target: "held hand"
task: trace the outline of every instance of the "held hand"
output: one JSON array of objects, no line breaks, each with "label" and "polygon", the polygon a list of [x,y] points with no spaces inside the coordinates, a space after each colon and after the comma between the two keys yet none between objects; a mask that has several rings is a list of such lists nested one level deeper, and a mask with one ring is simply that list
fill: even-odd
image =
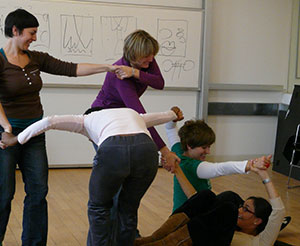
[{"label": "held hand", "polygon": [[132,67],[121,65],[123,66],[118,66],[117,71],[116,69],[116,74],[118,78],[119,79],[123,80],[123,79],[132,77],[133,75],[134,77],[134,68]]},{"label": "held hand", "polygon": [[255,172],[257,174],[263,178],[266,177],[268,177],[267,167],[269,167],[271,162],[271,157],[272,157],[270,154],[269,156],[265,157],[267,156],[263,156],[259,158],[257,158],[263,160],[265,167],[266,168],[260,168],[256,167],[257,163],[255,165],[254,162],[251,166],[251,171]]},{"label": "held hand", "polygon": [[5,149],[7,147],[1,140],[0,142],[0,147],[1,149]]},{"label": "held hand", "polygon": [[181,161],[179,157],[173,152],[169,151],[164,157],[163,155],[161,161],[164,168],[168,171],[172,173],[176,172],[175,171],[176,165],[178,165],[180,162]]},{"label": "held hand", "polygon": [[4,132],[2,134],[1,144],[0,146],[1,148],[5,147],[4,148],[9,146],[13,146],[17,144],[18,143],[17,136],[13,135],[12,133]]},{"label": "held hand", "polygon": [[115,73],[117,72],[119,66],[113,65],[109,65],[108,63],[107,67],[108,65],[108,72]]},{"label": "held hand", "polygon": [[254,160],[251,161],[250,169],[251,171],[255,171],[255,169],[265,170],[270,167],[272,155],[268,155],[270,156],[263,156]]},{"label": "held hand", "polygon": [[176,119],[172,121],[175,122],[180,121],[184,119],[183,113],[179,107],[175,106],[170,109],[177,115],[177,119]]}]

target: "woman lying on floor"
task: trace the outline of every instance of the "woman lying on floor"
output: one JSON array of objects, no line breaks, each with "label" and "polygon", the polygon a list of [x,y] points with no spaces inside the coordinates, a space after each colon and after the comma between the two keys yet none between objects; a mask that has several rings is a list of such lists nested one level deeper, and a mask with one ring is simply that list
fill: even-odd
[{"label": "woman lying on floor", "polygon": [[[266,170],[262,170],[255,168],[251,169],[260,177],[264,185],[268,195],[270,203],[263,198],[257,197],[250,197],[244,202],[238,194],[230,191],[215,195],[211,190],[204,190],[195,194],[195,190],[186,178],[179,166],[177,166],[175,174],[186,195],[190,199],[177,209],[161,227],[150,236],[136,239],[135,246],[142,245],[153,246],[166,245],[176,245],[185,246],[190,245],[221,246],[230,245],[235,246],[239,245],[248,246],[270,246],[274,244],[279,232],[285,212],[284,206]],[[271,155],[264,159],[267,167],[270,164]]]}]

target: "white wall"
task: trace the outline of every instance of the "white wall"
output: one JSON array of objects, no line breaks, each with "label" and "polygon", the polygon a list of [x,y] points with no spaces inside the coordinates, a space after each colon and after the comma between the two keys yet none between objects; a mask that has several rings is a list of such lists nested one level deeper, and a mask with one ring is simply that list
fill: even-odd
[{"label": "white wall", "polygon": [[211,61],[210,82],[215,83],[281,85],[286,86],[288,74],[289,48],[290,42],[291,18],[292,10],[292,0],[228,0],[224,1],[212,0],[212,21],[211,44]]},{"label": "white wall", "polygon": [[[274,150],[277,126],[277,117],[273,116],[220,116],[208,116],[208,123],[214,130],[217,136],[216,143],[212,146],[211,153],[213,160],[232,160],[247,159],[262,155],[273,154]],[[228,91],[214,90],[209,92],[209,102],[221,102],[268,103],[281,103],[282,92],[250,91]]]},{"label": "white wall", "polygon": [[[283,89],[287,89],[288,68],[292,4],[292,0],[230,0],[224,1],[212,0],[211,42],[209,83],[213,83],[216,89],[209,91],[208,102],[242,102],[265,103],[281,103],[282,93],[272,89],[281,85]],[[208,122],[216,132],[217,140],[212,150],[212,154],[216,160],[247,158],[263,154],[272,154],[274,150],[277,124],[277,117],[267,116],[208,116]],[[230,90],[236,86],[242,85],[239,90]],[[249,89],[251,84],[256,86],[255,90]],[[266,91],[264,85],[271,90]]]}]

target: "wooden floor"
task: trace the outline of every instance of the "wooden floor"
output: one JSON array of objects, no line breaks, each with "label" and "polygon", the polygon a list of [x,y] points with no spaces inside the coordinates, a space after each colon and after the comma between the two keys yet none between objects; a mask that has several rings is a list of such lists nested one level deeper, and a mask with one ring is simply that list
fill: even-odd
[{"label": "wooden floor", "polygon": [[[88,226],[87,216],[88,182],[91,169],[51,169],[49,180],[49,193],[48,197],[49,211],[49,227],[48,246],[58,245],[61,246],[68,245],[72,246],[85,245]],[[147,235],[160,226],[171,212],[172,204],[172,175],[160,168],[154,182],[143,199],[139,211],[139,228],[142,235]],[[300,188],[290,189],[286,188],[287,177],[275,172],[270,171],[274,182],[281,195],[286,207],[287,215],[292,216],[292,221],[279,235],[280,240],[299,246],[300,244]],[[253,174],[247,175],[235,175],[213,179],[212,182],[214,191],[218,193],[227,190],[232,190],[239,193],[244,199],[253,194],[266,197],[263,185],[258,180],[257,176]],[[12,207],[12,211],[4,242],[4,246],[12,246],[21,245],[20,239],[22,226],[22,207],[24,195],[21,176],[19,171],[17,171],[17,189]],[[300,185],[300,182],[293,180],[293,183]]]}]

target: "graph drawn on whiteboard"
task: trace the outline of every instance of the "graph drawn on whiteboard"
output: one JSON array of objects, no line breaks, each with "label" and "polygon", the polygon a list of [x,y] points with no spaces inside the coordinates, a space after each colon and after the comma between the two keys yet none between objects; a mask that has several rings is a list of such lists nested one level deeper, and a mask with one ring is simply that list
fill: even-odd
[{"label": "graph drawn on whiteboard", "polygon": [[166,20],[158,19],[157,29],[158,31],[158,41],[160,45],[160,50],[158,54],[159,55],[165,56],[184,57],[186,56],[187,42],[188,26],[188,22],[185,20]]},{"label": "graph drawn on whiteboard", "polygon": [[93,52],[94,28],[94,17],[89,16],[71,15],[61,15],[61,30],[62,38],[61,49],[62,55],[83,56],[92,56]]},{"label": "graph drawn on whiteboard", "polygon": [[183,74],[186,72],[193,70],[195,67],[195,63],[193,60],[185,59],[178,59],[174,60],[170,59],[164,59],[162,63],[162,68],[163,72],[167,73],[173,79],[171,80],[176,80],[181,78],[182,74]]},{"label": "graph drawn on whiteboard", "polygon": [[[102,45],[104,49],[105,53],[105,59],[106,61],[110,60],[114,60],[122,56],[123,52],[123,46],[125,37],[137,28],[137,21],[136,17],[128,16],[103,16],[100,18],[102,34],[101,36],[102,40]],[[109,49],[106,47],[112,47]]]},{"label": "graph drawn on whiteboard", "polygon": [[158,41],[160,45],[160,50],[158,54],[160,58],[160,64],[164,77],[172,81],[176,82],[180,81],[181,78],[186,77],[186,73],[191,71],[195,69],[195,61],[187,56],[188,34],[188,20],[169,20],[157,19],[157,33]]},{"label": "graph drawn on whiteboard", "polygon": [[1,6],[0,7],[0,41],[3,45],[5,42],[5,35],[4,31],[5,15],[5,8]]},{"label": "graph drawn on whiteboard", "polygon": [[3,36],[4,34],[4,15],[0,13],[0,35]]},{"label": "graph drawn on whiteboard", "polygon": [[49,14],[45,14],[35,13],[36,18],[38,19],[39,25],[37,35],[37,40],[33,43],[33,47],[38,48],[39,48],[42,50],[46,50],[46,51],[50,49],[50,23]]}]

